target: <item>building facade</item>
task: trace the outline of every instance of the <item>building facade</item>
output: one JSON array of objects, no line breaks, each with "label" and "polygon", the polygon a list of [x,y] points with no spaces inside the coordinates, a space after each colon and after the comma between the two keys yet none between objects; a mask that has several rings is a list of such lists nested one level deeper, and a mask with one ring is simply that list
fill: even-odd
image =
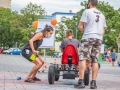
[{"label": "building facade", "polygon": [[68,12],[70,13],[60,12],[56,12],[51,15],[44,16],[45,19],[56,19],[58,21],[56,22],[61,22],[64,18],[68,18],[69,19],[74,18],[72,17],[76,15],[76,13]]},{"label": "building facade", "polygon": [[56,12],[52,14],[53,18],[54,19],[58,20],[56,21],[59,22],[63,21],[64,18],[72,19],[74,15],[75,17],[76,13],[70,13],[72,12],[68,13],[60,12]]}]

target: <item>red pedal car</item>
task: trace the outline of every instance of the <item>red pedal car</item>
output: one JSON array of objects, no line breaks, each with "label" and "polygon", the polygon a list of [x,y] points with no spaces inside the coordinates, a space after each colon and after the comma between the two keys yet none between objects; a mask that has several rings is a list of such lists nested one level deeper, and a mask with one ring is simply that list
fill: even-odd
[{"label": "red pedal car", "polygon": [[[78,54],[74,46],[72,45],[67,45],[64,50],[63,52],[62,59],[61,63],[63,64],[59,65],[57,64],[53,64],[49,66],[48,76],[48,80],[49,84],[54,84],[54,81],[58,81],[60,76],[64,76],[63,77],[63,79],[76,79],[74,78],[78,77],[78,70],[75,69],[75,65],[79,64],[78,63],[79,58],[78,60]],[[89,69],[87,66],[84,76],[84,81],[85,85],[89,85]],[[61,69],[61,65],[64,65],[65,65],[65,69]],[[62,75],[60,75],[60,72],[63,72]]]}]

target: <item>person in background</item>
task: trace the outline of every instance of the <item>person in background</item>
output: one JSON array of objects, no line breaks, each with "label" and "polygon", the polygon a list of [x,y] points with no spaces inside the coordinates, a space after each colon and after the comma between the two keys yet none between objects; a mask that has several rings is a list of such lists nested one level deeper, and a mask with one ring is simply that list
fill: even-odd
[{"label": "person in background", "polygon": [[113,51],[111,55],[112,59],[112,66],[114,66],[116,59],[116,50],[114,48]]},{"label": "person in background", "polygon": [[104,61],[108,60],[107,59],[107,51],[108,51],[106,47],[104,54]]},{"label": "person in background", "polygon": [[111,56],[111,52],[109,48],[108,47],[107,56],[106,62],[107,61],[108,63]]}]

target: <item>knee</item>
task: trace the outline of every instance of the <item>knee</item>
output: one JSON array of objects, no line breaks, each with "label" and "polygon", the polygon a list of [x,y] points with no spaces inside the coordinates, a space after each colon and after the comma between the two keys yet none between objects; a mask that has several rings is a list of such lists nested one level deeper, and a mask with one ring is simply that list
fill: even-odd
[{"label": "knee", "polygon": [[40,60],[42,66],[45,62]]},{"label": "knee", "polygon": [[39,60],[42,64],[43,66],[44,62],[40,57]]},{"label": "knee", "polygon": [[94,70],[98,70],[99,68],[99,63],[92,63],[92,66]]},{"label": "knee", "polygon": [[36,65],[38,68],[42,66],[42,62],[37,61]]},{"label": "knee", "polygon": [[39,69],[42,65],[42,63],[39,63],[37,65]]},{"label": "knee", "polygon": [[41,61],[42,65],[44,64],[44,61]]},{"label": "knee", "polygon": [[80,61],[79,64],[79,69],[81,70],[85,70],[86,68],[86,63],[83,62],[85,61]]}]

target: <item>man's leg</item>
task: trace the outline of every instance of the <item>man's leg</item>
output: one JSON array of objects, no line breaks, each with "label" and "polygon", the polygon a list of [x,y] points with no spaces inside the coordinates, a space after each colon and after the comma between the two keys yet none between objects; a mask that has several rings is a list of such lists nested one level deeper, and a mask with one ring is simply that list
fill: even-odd
[{"label": "man's leg", "polygon": [[74,87],[80,89],[81,88],[85,88],[84,81],[84,73],[86,69],[86,60],[82,60],[84,61],[80,61],[79,64],[79,79],[78,84],[75,84]]},{"label": "man's leg", "polygon": [[79,61],[80,59],[79,64],[79,79],[78,83],[74,85],[74,87],[80,89],[81,88],[85,88],[84,81],[84,73],[86,69],[86,61],[90,59],[91,49],[91,45],[90,45],[88,40],[83,40],[81,44],[80,50],[81,50],[79,54]]},{"label": "man's leg", "polygon": [[98,63],[92,63],[92,80],[96,80],[98,72]]},{"label": "man's leg", "polygon": [[90,84],[90,88],[92,89],[96,89],[97,88],[96,83],[96,81],[98,73],[99,67],[98,68],[98,63],[92,63],[92,80]]},{"label": "man's leg", "polygon": [[90,84],[90,88],[92,89],[96,89],[97,88],[96,81],[98,73],[99,66],[98,65],[98,60],[101,48],[101,45],[102,41],[97,39],[92,42],[94,42],[93,45],[92,52],[91,52],[92,66],[92,80]]},{"label": "man's leg", "polygon": [[80,61],[79,64],[79,69],[80,67],[79,72],[79,79],[83,80],[84,78],[84,73],[86,69],[86,60],[82,60],[84,61]]},{"label": "man's leg", "polygon": [[74,69],[78,71],[79,69],[79,65],[75,65],[74,67],[76,68]]},{"label": "man's leg", "polygon": [[61,69],[64,70],[66,69],[66,65],[61,65]]},{"label": "man's leg", "polygon": [[88,66],[89,70],[92,70],[92,63],[89,61],[87,61],[86,64]]}]

